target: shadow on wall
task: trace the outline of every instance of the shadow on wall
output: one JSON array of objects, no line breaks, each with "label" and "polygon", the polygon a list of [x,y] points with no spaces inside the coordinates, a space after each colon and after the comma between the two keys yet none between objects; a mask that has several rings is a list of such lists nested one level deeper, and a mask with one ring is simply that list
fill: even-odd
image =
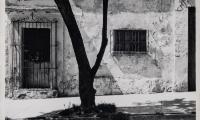
[{"label": "shadow on wall", "polygon": [[160,78],[161,76],[162,71],[158,64],[157,60],[153,59],[152,57],[147,54],[134,54],[130,56],[126,55],[118,55],[114,56],[115,62],[116,62],[123,73],[132,74],[137,74],[145,77],[152,78]]}]

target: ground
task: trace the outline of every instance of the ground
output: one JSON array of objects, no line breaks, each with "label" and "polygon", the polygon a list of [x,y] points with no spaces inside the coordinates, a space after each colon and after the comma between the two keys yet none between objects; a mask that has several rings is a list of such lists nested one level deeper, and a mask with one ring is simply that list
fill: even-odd
[{"label": "ground", "polygon": [[[196,111],[196,100],[197,98],[195,93],[193,92],[187,92],[183,93],[169,93],[147,94],[137,94],[123,95],[101,96],[96,96],[96,102],[97,104],[104,103],[114,103],[118,109],[116,110],[126,113],[134,115],[145,115],[143,114],[150,115],[172,114],[178,114],[183,116],[188,115],[194,115]],[[79,97],[71,97],[69,98],[62,98],[40,99],[34,99],[16,100],[6,99],[5,103],[6,115],[8,117],[14,119],[27,118],[40,116],[54,111],[66,109],[70,107],[74,104],[79,105],[80,101]]]}]

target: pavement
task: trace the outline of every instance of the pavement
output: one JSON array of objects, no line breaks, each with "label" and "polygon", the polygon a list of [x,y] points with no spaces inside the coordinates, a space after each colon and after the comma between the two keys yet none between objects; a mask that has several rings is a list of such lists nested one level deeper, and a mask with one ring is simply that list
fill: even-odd
[{"label": "pavement", "polygon": [[[195,114],[196,110],[196,106],[197,94],[194,92],[182,92],[180,93],[166,93],[144,94],[140,94],[118,95],[96,96],[96,104],[105,103],[114,103],[118,109],[116,110],[131,114],[182,114],[186,115],[187,114]],[[78,97],[65,97],[63,98],[59,98],[37,99],[26,99],[18,100],[6,99],[5,102],[5,116],[12,119],[20,119],[34,117],[38,116],[55,111],[60,110],[62,110],[70,107],[74,104],[76,105],[80,105],[80,98]]]}]

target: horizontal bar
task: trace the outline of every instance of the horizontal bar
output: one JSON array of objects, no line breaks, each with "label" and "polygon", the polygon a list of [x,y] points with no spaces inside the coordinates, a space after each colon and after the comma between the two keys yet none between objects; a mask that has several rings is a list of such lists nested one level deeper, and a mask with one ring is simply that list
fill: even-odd
[{"label": "horizontal bar", "polygon": [[11,21],[15,24],[16,23],[50,23],[54,24],[58,22],[59,21],[54,21],[44,22],[34,21],[36,22],[23,21]]},{"label": "horizontal bar", "polygon": [[114,51],[110,54],[114,55],[118,55],[122,54],[120,55],[125,54],[123,55],[132,54],[147,54],[149,52],[146,51],[142,52],[144,51],[140,52],[139,51],[135,52],[137,51],[133,52],[135,51],[130,52],[126,51]]},{"label": "horizontal bar", "polygon": [[[54,68],[38,68],[41,69],[58,69],[56,67]],[[34,67],[24,67],[24,69],[32,69]]]}]

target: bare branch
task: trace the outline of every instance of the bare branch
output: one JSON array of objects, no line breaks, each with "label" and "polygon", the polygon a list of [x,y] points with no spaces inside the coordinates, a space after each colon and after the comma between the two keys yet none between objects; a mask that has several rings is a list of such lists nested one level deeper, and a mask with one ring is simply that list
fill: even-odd
[{"label": "bare branch", "polygon": [[94,77],[99,67],[103,57],[108,41],[107,36],[107,18],[108,4],[108,0],[103,0],[103,21],[102,36],[102,41],[100,49],[98,55],[97,53],[97,58],[95,63],[93,67],[92,68],[92,74]]},{"label": "bare branch", "polygon": [[91,69],[89,63],[85,49],[82,37],[80,32],[75,18],[70,4],[69,0],[55,0],[55,4],[56,3],[61,14],[66,25],[68,29],[68,30],[72,43],[78,65],[80,69],[84,69],[89,70]]}]

